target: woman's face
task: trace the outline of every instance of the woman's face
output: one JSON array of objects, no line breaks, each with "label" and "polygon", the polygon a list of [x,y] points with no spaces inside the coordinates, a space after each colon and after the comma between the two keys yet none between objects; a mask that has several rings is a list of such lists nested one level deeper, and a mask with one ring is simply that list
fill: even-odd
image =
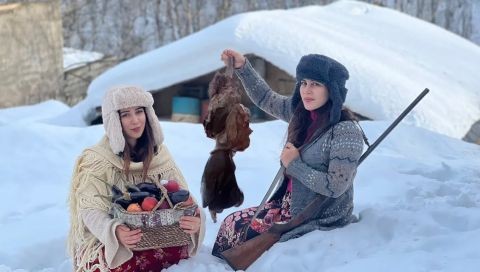
[{"label": "woman's face", "polygon": [[327,87],[323,84],[319,82],[312,80],[307,79],[303,79],[300,83],[300,93],[302,100],[305,109],[311,111],[319,108],[325,104],[328,100],[329,96]]},{"label": "woman's face", "polygon": [[145,111],[144,107],[129,107],[131,108],[126,108],[119,111],[122,128],[124,135],[127,141],[130,145],[134,145],[136,142],[142,135],[145,129],[146,118]]}]

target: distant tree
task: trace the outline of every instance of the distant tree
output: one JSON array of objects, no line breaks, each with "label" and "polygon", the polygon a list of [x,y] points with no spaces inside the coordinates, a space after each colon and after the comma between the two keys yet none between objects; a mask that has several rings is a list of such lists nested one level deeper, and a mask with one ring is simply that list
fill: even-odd
[{"label": "distant tree", "polygon": [[[107,54],[114,55],[121,59],[125,59],[153,49],[186,36],[228,17],[239,13],[257,10],[276,9],[287,9],[310,5],[322,5],[331,3],[336,0],[245,0],[241,1],[221,0],[115,0],[0,0],[0,3],[23,2],[61,1],[62,6],[65,46],[88,50],[97,51]],[[480,0],[361,0],[376,5],[392,8],[436,24],[475,42],[480,45],[480,15],[473,16],[474,10],[480,10]]]}]

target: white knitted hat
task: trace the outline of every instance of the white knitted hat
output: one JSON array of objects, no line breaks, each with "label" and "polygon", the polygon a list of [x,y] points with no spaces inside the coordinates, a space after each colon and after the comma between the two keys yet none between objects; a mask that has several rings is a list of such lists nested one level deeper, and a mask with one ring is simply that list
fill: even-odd
[{"label": "white knitted hat", "polygon": [[119,87],[114,87],[107,91],[104,98],[102,106],[102,114],[103,124],[112,150],[116,155],[124,151],[125,143],[125,139],[123,135],[122,128],[118,111],[121,109],[138,106],[145,107],[145,113],[153,132],[154,144],[158,146],[162,144],[164,137],[157,117],[152,106],[154,102],[152,94],[139,87],[133,86],[123,86]]}]

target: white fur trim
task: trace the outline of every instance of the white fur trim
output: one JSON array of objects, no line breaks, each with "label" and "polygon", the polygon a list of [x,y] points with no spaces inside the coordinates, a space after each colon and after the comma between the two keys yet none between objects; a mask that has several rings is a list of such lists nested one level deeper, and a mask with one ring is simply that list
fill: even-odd
[{"label": "white fur trim", "polygon": [[139,87],[133,86],[122,86],[112,88],[106,92],[102,106],[102,117],[105,130],[113,152],[116,154],[123,152],[125,145],[125,139],[123,135],[120,119],[118,111],[121,109],[138,106],[145,107],[145,114],[152,129],[155,145],[160,146],[163,142],[164,137],[157,117],[152,106],[154,102],[152,94]]}]

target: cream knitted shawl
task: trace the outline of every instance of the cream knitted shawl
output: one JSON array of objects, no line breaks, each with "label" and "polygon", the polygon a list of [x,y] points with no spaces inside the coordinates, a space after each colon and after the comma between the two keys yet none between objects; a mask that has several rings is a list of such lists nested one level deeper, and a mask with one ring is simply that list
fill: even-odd
[{"label": "cream knitted shawl", "polygon": [[[98,268],[102,271],[109,271],[102,250],[106,245],[102,244],[99,239],[92,234],[85,225],[80,214],[81,210],[96,209],[109,213],[111,206],[111,202],[95,195],[102,195],[107,196],[111,194],[110,188],[98,178],[110,184],[114,184],[123,189],[128,184],[137,184],[144,181],[142,177],[143,163],[131,162],[130,167],[130,172],[127,178],[123,172],[123,160],[112,152],[106,136],[98,144],[85,150],[77,160],[74,170],[69,198],[71,225],[68,241],[68,250],[73,259],[75,271],[93,271]],[[188,189],[183,176],[175,164],[166,146],[162,145],[158,149],[158,153],[153,157],[147,176],[147,180],[156,181],[163,179],[176,179],[182,188]],[[189,247],[190,256],[196,253],[198,246],[202,243],[205,230],[205,223],[203,211],[201,211],[201,229],[199,233],[192,236],[192,242]],[[98,258],[98,264],[90,265]]]}]

